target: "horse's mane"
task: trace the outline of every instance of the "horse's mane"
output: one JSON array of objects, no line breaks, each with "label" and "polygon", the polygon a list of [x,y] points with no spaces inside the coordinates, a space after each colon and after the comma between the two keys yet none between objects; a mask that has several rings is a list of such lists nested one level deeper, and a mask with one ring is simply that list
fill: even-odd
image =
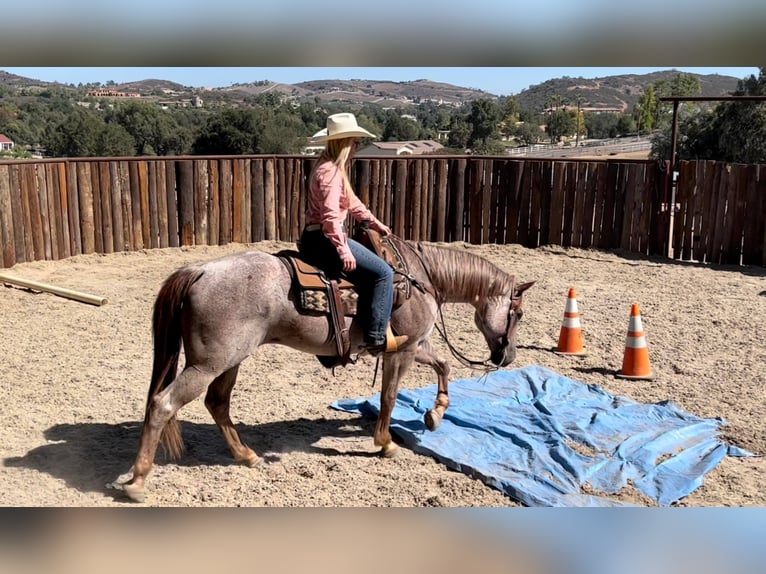
[{"label": "horse's mane", "polygon": [[419,254],[421,261],[426,268],[430,279],[444,300],[459,302],[472,302],[476,297],[484,299],[508,293],[514,284],[514,276],[505,272],[487,260],[477,255],[451,247],[438,246],[419,242],[414,244],[410,243]]}]

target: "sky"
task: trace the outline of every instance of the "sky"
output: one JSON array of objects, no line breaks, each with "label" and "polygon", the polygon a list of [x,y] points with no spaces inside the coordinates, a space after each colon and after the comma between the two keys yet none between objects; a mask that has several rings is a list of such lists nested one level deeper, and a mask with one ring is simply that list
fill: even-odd
[{"label": "sky", "polygon": [[262,80],[292,84],[310,80],[337,79],[387,80],[399,82],[423,79],[451,84],[462,87],[478,89],[497,95],[513,95],[547,80],[564,76],[590,78],[627,74],[643,74],[661,70],[672,70],[701,74],[717,74],[743,78],[753,74],[758,76],[758,67],[672,67],[10,67],[0,68],[6,72],[39,80],[72,84],[113,81],[119,83],[149,79],[166,80],[193,87],[227,87],[236,83],[247,83]]}]

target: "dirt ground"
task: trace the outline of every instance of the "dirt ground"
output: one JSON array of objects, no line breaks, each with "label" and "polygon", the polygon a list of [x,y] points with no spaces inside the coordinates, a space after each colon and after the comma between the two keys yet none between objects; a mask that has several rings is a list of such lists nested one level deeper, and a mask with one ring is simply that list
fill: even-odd
[{"label": "dirt ground", "polygon": [[[564,375],[646,403],[670,399],[695,415],[726,419],[726,440],[760,455],[766,452],[766,390],[766,270],[761,268],[717,267],[578,249],[453,245],[481,255],[525,281],[539,281],[527,294],[515,367],[539,363]],[[110,484],[128,472],[136,452],[151,366],[150,313],[159,284],[178,266],[249,248],[274,252],[292,244],[265,242],[256,244],[172,249],[74,257],[66,260],[25,263],[3,271],[11,275],[108,298],[108,303],[100,307],[45,293],[6,285],[0,292],[0,384],[3,400],[0,446],[3,482],[1,506],[119,506],[127,504]],[[374,361],[366,358],[333,374],[312,357],[284,347],[263,347],[242,365],[232,401],[232,415],[244,439],[265,461],[253,470],[236,465],[200,397],[179,412],[187,453],[177,465],[159,457],[147,484],[148,506],[354,506],[518,506],[516,502],[495,489],[404,448],[395,460],[379,459],[371,438],[373,422],[328,408],[337,398],[369,396],[379,390],[379,382],[373,386]],[[680,506],[766,506],[766,463],[762,458],[726,458]],[[633,302],[640,303],[655,381],[625,381],[612,376],[621,365],[630,309]],[[576,287],[587,354],[584,358],[561,357],[549,351],[557,343],[568,287]],[[485,359],[488,351],[473,324],[471,307],[447,304],[444,315],[452,342],[467,356]],[[418,366],[407,377],[403,386],[413,388],[436,382],[431,369]],[[451,359],[453,379],[477,375]],[[643,506],[652,502],[628,490],[620,498]],[[448,357],[444,342],[435,334],[433,343]]]}]

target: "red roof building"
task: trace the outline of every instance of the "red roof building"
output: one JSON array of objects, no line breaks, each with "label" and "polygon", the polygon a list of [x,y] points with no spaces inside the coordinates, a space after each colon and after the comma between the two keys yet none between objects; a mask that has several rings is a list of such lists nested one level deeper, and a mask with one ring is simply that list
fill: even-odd
[{"label": "red roof building", "polygon": [[14,142],[11,139],[4,135],[0,133],[0,152],[13,150],[14,146]]}]

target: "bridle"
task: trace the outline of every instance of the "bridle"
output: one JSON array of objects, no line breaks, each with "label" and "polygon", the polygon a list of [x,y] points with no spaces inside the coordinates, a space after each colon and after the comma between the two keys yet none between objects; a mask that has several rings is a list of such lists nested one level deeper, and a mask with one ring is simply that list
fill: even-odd
[{"label": "bridle", "polygon": [[[434,284],[429,271],[420,253],[402,239],[402,244],[406,246],[415,256],[419,261],[428,279],[431,289],[426,290],[415,277],[407,276],[410,281],[423,292],[427,292],[435,299],[439,319],[441,326],[437,323],[433,325],[446,344],[452,355],[464,366],[477,370],[482,370],[486,373],[497,370],[501,367],[491,362],[491,356],[481,361],[469,359],[454,347],[447,334],[442,309],[442,300],[437,288]],[[521,295],[515,297],[515,279],[511,286],[511,294],[505,332],[503,339],[504,348],[508,346],[510,331],[518,321],[517,315],[514,311],[516,303],[521,300]]]}]

